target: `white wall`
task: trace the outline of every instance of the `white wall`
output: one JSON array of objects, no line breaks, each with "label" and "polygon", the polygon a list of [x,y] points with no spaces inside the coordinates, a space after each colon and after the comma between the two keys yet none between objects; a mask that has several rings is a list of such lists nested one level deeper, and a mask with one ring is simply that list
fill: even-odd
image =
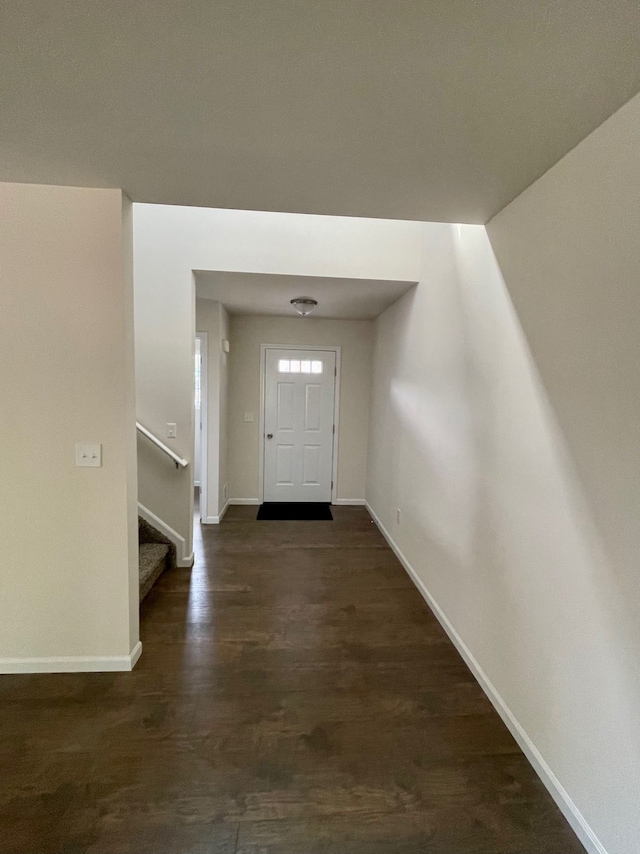
[{"label": "white wall", "polygon": [[[370,384],[373,347],[373,322],[361,321],[235,315],[231,317],[231,349],[229,365],[229,415],[228,419],[230,499],[258,499],[260,427],[260,344],[324,345],[341,347],[340,417],[338,439],[339,448],[336,493],[338,500],[364,499],[365,491]],[[244,422],[244,412],[254,412],[254,422]]]},{"label": "white wall", "polygon": [[227,464],[227,366],[228,354],[223,351],[222,341],[229,338],[229,314],[219,302],[205,299],[196,299],[196,325],[198,332],[206,332],[208,348],[207,359],[207,462],[206,513],[203,522],[216,523],[223,512],[225,503],[225,487],[228,483]]},{"label": "white wall", "polygon": [[[397,221],[145,205],[134,205],[134,231],[137,411],[140,422],[163,438],[167,422],[177,423],[177,440],[164,440],[191,462],[193,451],[193,342],[195,334],[195,295],[192,270],[213,270],[407,281],[417,280],[420,225]],[[138,440],[140,501],[188,541],[186,548],[190,552],[192,535],[193,467],[178,472],[173,465],[158,458],[158,452],[144,439]]]},{"label": "white wall", "polygon": [[[568,690],[573,690],[573,703],[565,705],[567,731],[570,714],[575,714],[573,738],[567,734],[558,749],[557,768],[609,852],[638,852],[640,843],[640,513],[640,95],[624,107],[559,164],[491,221],[487,230],[566,446],[568,465],[580,488],[583,514],[591,534],[591,563],[583,562],[568,592],[576,605],[568,612],[562,609],[562,620],[571,615],[582,631],[582,647],[567,675]],[[540,733],[541,746],[556,749],[556,737]]]},{"label": "white wall", "polygon": [[377,323],[367,496],[370,505],[466,649],[517,722],[535,761],[538,750],[543,773],[553,773],[567,794],[565,805],[591,851],[632,854],[640,850],[640,727],[639,642],[640,468],[639,299],[640,171],[640,99],[634,99],[496,217],[487,228],[507,282],[501,274],[483,226],[424,225],[422,278],[418,288],[382,314]]},{"label": "white wall", "polygon": [[634,602],[640,603],[640,435],[640,215],[640,95],[591,136],[589,140],[492,220],[487,230],[558,421],[570,447],[573,461],[607,550],[616,566],[623,570],[619,578]]},{"label": "white wall", "polygon": [[[0,671],[79,669],[127,669],[138,638],[138,575],[132,313],[131,210],[120,191],[27,185],[0,184],[0,392],[2,555],[0,566]],[[102,468],[75,467],[76,442],[102,443]]]}]

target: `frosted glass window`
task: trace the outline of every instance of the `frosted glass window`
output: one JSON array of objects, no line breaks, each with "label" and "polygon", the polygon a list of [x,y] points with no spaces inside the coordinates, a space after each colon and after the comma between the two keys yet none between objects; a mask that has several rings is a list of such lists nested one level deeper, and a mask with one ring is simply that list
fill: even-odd
[{"label": "frosted glass window", "polygon": [[283,373],[323,374],[323,362],[320,360],[294,360],[280,359],[278,362],[278,372]]}]

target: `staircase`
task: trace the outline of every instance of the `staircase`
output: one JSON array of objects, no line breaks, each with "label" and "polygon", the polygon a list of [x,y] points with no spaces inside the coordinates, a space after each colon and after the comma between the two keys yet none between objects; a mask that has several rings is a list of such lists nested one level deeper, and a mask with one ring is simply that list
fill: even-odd
[{"label": "staircase", "polygon": [[164,570],[175,567],[175,548],[172,542],[146,521],[139,516],[139,580],[140,601],[142,601]]}]

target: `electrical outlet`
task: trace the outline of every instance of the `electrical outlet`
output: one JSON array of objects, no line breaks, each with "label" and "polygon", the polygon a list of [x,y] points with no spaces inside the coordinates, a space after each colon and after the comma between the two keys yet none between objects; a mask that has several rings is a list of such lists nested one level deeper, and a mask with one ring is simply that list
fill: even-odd
[{"label": "electrical outlet", "polygon": [[253,412],[245,412],[244,415],[244,421],[247,422],[253,422],[254,418],[254,416]]},{"label": "electrical outlet", "polygon": [[399,507],[396,514],[397,524],[400,524],[401,522],[401,511]]}]

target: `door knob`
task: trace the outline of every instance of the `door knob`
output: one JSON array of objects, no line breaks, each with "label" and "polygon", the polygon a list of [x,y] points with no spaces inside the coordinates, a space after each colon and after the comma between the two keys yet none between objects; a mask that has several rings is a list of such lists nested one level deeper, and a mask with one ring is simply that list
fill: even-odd
[{"label": "door knob", "polygon": [[268,433],[267,436],[268,439],[272,439],[273,438],[273,434],[272,433]]}]

